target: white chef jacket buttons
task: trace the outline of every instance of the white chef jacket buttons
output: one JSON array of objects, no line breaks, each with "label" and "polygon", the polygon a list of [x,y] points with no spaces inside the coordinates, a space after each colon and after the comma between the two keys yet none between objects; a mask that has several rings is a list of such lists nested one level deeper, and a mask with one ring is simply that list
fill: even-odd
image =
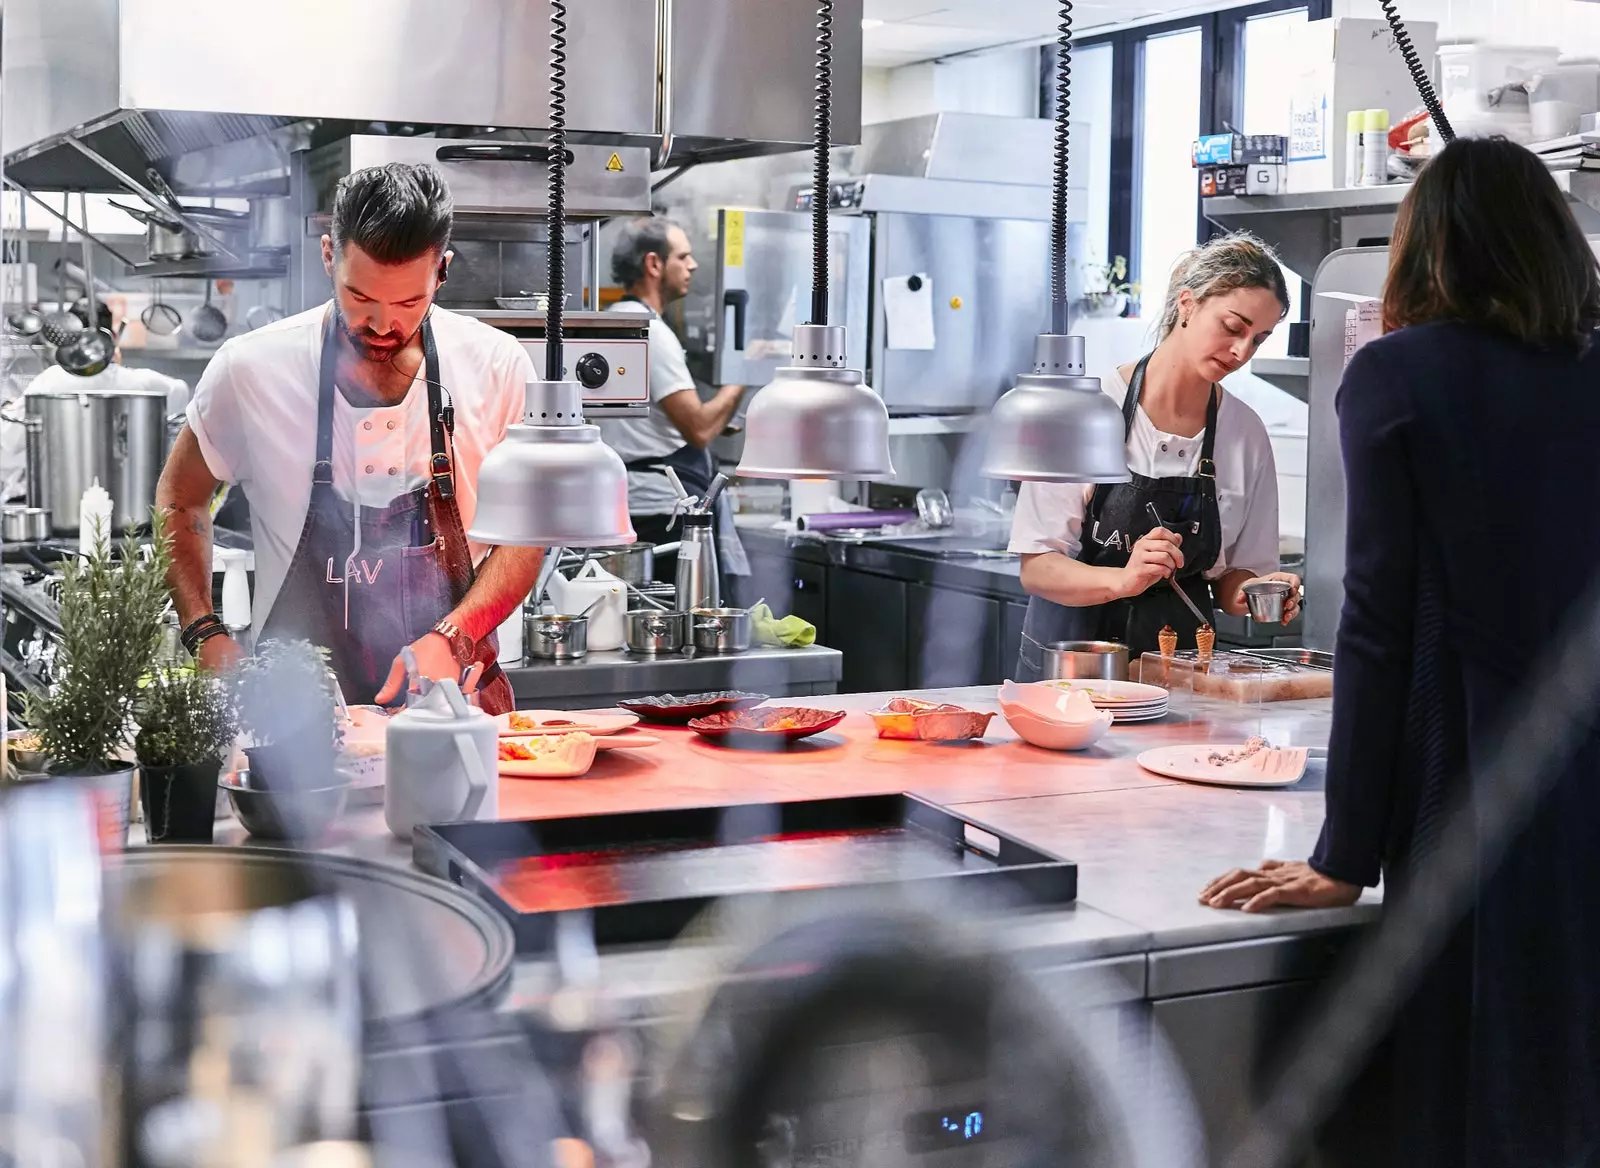
[{"label": "white chef jacket buttons", "polygon": [[367,430],[372,430],[372,425],[371,421],[367,421],[363,423],[363,428]]},{"label": "white chef jacket buttons", "polygon": [[389,476],[395,476],[398,472],[398,468],[391,466],[388,471]]},{"label": "white chef jacket buttons", "polygon": [[374,473],[375,467],[370,464],[365,467],[365,473],[370,474]]},{"label": "white chef jacket buttons", "polygon": [[393,419],[387,422],[387,429],[393,431],[396,427],[396,423]]}]

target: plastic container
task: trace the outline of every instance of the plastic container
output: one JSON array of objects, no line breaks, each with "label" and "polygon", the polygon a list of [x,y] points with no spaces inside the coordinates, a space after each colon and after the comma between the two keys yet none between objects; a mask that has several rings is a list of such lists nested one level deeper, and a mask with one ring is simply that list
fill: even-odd
[{"label": "plastic container", "polygon": [[1364,110],[1361,138],[1362,169],[1361,182],[1363,186],[1380,186],[1388,183],[1388,135],[1390,118],[1388,110],[1380,109]]},{"label": "plastic container", "polygon": [[1345,185],[1348,189],[1362,185],[1362,146],[1361,137],[1364,128],[1365,110],[1350,110],[1347,116],[1347,134],[1345,158],[1346,164]]},{"label": "plastic container", "polygon": [[1459,136],[1505,135],[1513,140],[1527,142],[1533,138],[1528,89],[1538,74],[1555,69],[1561,54],[1555,47],[1482,44],[1452,44],[1439,47],[1440,97]]},{"label": "plastic container", "polygon": [[79,504],[79,552],[86,556],[92,553],[96,545],[107,546],[113,538],[113,516],[114,508],[112,499],[96,478],[82,493]]},{"label": "plastic container", "polygon": [[1582,116],[1600,111],[1600,61],[1592,59],[1570,59],[1537,73],[1529,87],[1531,137],[1537,142],[1569,136],[1578,133]]}]

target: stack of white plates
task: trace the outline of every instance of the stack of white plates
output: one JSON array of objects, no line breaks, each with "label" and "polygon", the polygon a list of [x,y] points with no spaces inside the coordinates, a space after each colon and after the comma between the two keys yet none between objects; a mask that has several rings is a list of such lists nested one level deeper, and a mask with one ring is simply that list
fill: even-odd
[{"label": "stack of white plates", "polygon": [[1070,680],[1062,679],[1043,683],[1062,690],[1086,692],[1097,709],[1111,712],[1115,723],[1125,723],[1153,721],[1164,717],[1168,713],[1169,691],[1158,686],[1124,681],[1098,680]]}]

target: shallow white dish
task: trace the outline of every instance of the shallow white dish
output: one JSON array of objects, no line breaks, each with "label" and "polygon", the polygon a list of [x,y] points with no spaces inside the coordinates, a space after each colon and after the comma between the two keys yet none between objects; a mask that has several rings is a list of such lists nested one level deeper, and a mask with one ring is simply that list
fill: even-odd
[{"label": "shallow white dish", "polygon": [[[638,715],[630,713],[610,713],[529,709],[496,715],[499,737],[522,737],[581,732],[599,736],[614,734],[634,727],[640,720]],[[520,723],[527,719],[527,724],[513,724],[513,718]]]},{"label": "shallow white dish", "polygon": [[1018,737],[1031,745],[1045,749],[1063,751],[1082,750],[1094,745],[1108,732],[1112,724],[1112,717],[1103,713],[1089,722],[1057,722],[1038,717],[1025,708],[1014,704],[1002,703],[1002,709],[1007,723]]},{"label": "shallow white dish", "polygon": [[1201,744],[1160,747],[1143,752],[1136,758],[1139,765],[1156,774],[1180,780],[1211,785],[1270,788],[1292,786],[1304,775],[1309,754],[1309,748],[1268,748],[1240,763],[1217,765],[1207,761],[1212,753],[1245,750],[1245,744]]},{"label": "shallow white dish", "polygon": [[1142,683],[1110,680],[1083,680],[1059,679],[1036,684],[1055,690],[1071,692],[1086,692],[1097,707],[1114,709],[1129,706],[1146,706],[1158,703],[1166,704],[1170,692],[1162,687]]}]

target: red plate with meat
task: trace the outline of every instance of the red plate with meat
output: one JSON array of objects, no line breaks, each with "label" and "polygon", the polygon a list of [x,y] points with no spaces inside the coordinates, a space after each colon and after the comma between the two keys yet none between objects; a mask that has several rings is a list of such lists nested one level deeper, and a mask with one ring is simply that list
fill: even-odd
[{"label": "red plate with meat", "polygon": [[844,711],[830,711],[801,707],[765,707],[758,709],[731,711],[691,720],[688,727],[706,738],[739,738],[777,740],[797,740],[820,733],[838,724],[847,716]]},{"label": "red plate with meat", "polygon": [[703,718],[720,713],[752,708],[767,700],[767,695],[737,691],[717,691],[680,696],[669,694],[631,699],[617,703],[620,707],[637,715],[645,721],[663,724],[683,725],[696,718]]}]

